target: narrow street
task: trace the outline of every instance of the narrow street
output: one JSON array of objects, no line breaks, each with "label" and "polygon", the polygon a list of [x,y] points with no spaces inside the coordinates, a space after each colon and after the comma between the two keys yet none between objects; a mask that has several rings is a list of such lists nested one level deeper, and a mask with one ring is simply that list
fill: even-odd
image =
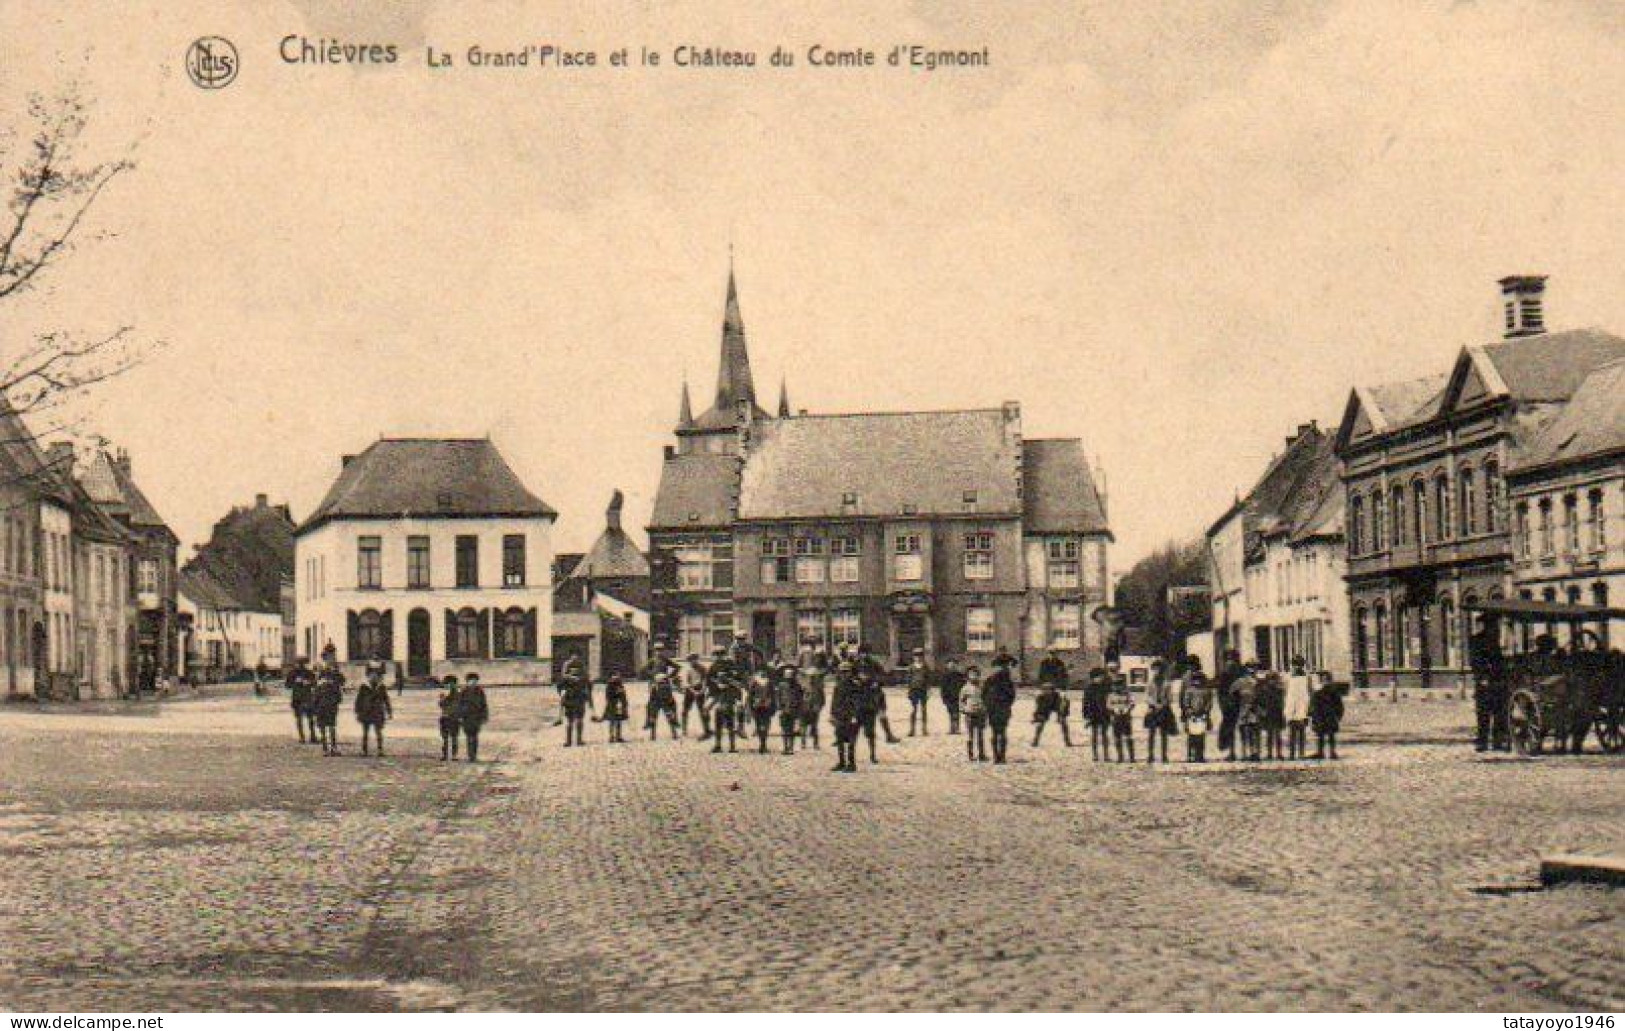
[{"label": "narrow street", "polygon": [[827,773],[830,754],[715,756],[694,741],[606,745],[594,724],[589,748],[562,750],[549,692],[492,692],[491,764],[441,764],[429,695],[410,693],[399,707],[386,760],[354,756],[355,725],[343,718],[352,753],[332,760],[294,742],[284,698],[225,697],[86,712],[0,708],[0,856],[7,886],[0,894],[0,1007],[18,1009],[360,1008],[715,1009],[1621,1009],[1625,961],[1618,889],[1578,886],[1526,891],[1541,851],[1608,844],[1625,824],[1625,763],[1617,758],[1480,759],[1461,743],[1471,711],[1463,701],[1351,702],[1346,759],[1336,764],[1107,766],[1053,739],[1031,750],[1022,700],[1009,767],[971,766],[940,724],[845,778]]}]

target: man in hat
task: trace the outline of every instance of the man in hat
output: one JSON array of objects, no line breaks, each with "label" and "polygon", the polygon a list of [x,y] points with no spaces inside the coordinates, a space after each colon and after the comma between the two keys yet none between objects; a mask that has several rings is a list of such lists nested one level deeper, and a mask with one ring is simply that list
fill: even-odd
[{"label": "man in hat", "polygon": [[868,704],[872,710],[865,720],[864,728],[870,742],[873,755],[876,723],[890,745],[902,742],[890,726],[887,708],[887,698],[884,688],[886,670],[866,643],[860,643],[855,650],[854,667],[860,683],[864,685]]},{"label": "man in hat", "polygon": [[1476,625],[1468,644],[1469,662],[1472,674],[1476,724],[1475,751],[1482,752],[1492,749],[1505,751],[1510,749],[1510,731],[1507,709],[1508,696],[1505,657],[1501,647],[1498,620],[1479,612],[1476,617]]},{"label": "man in hat", "polygon": [[682,732],[685,737],[688,732],[691,711],[697,711],[702,732],[698,740],[703,741],[710,737],[712,732],[707,702],[706,671],[699,656],[691,653],[686,660],[686,665],[683,671],[681,720]]},{"label": "man in hat", "polygon": [[1232,650],[1226,653],[1225,666],[1213,686],[1220,715],[1220,724],[1218,732],[1218,748],[1226,754],[1226,759],[1233,762],[1236,758],[1235,749],[1240,711],[1240,700],[1235,690],[1235,685],[1243,676],[1245,671],[1242,665],[1239,652]]},{"label": "man in hat", "polygon": [[675,673],[661,673],[650,682],[647,711],[647,728],[651,740],[657,739],[659,722],[663,715],[669,727],[671,738],[679,737],[679,728],[676,696],[674,684]]},{"label": "man in hat", "polygon": [[385,722],[392,716],[392,707],[383,677],[383,664],[375,660],[368,663],[364,681],[357,690],[354,702],[354,711],[361,728],[363,757],[369,754],[369,733],[376,740],[377,752],[381,758],[384,754],[383,730]]},{"label": "man in hat", "polygon": [[300,656],[295,661],[286,678],[286,685],[289,693],[290,705],[295,718],[298,736],[301,743],[318,744],[318,737],[313,706],[316,678],[306,657]]},{"label": "man in hat", "polygon": [[336,730],[338,712],[342,704],[344,680],[343,674],[338,670],[336,662],[328,662],[318,676],[312,702],[316,725],[325,755],[335,756],[340,754]]},{"label": "man in hat", "polygon": [[854,664],[848,660],[842,660],[837,664],[834,687],[830,702],[830,719],[838,754],[833,772],[856,772],[855,750],[857,738],[862,721],[862,688],[856,678]]},{"label": "man in hat", "polygon": [[[565,696],[567,686],[574,678],[584,676],[581,662],[578,656],[571,655],[565,662],[555,685],[559,711],[553,726],[560,726],[566,722],[565,707]],[[567,740],[570,733],[567,729]]]},{"label": "man in hat", "polygon": [[913,652],[907,675],[908,679],[908,698],[910,705],[910,727],[909,736],[915,736],[917,722],[919,736],[928,736],[928,701],[931,684],[935,677],[926,660],[923,648],[916,648]]},{"label": "man in hat", "polygon": [[988,676],[983,689],[995,765],[1007,762],[1008,730],[1016,697],[1016,686],[1012,671],[1017,661],[1006,651],[1001,650],[993,661],[994,671]]},{"label": "man in hat", "polygon": [[448,674],[442,680],[443,690],[438,699],[437,705],[439,710],[438,727],[441,740],[441,761],[457,760],[459,751],[459,736],[461,728],[460,713],[460,692],[458,676]]},{"label": "man in hat", "polygon": [[[1042,733],[1050,718],[1054,717],[1059,725],[1065,748],[1072,747],[1068,720],[1069,712],[1069,702],[1062,689],[1062,684],[1055,679],[1046,679],[1043,674],[1046,665],[1041,662],[1039,687],[1035,700],[1034,717],[1035,730],[1032,747],[1040,747]],[[1061,676],[1065,677],[1064,668]]]},{"label": "man in hat", "polygon": [[829,693],[834,689],[835,674],[816,670],[806,676],[806,681],[802,686],[802,700],[799,717],[802,744],[805,748],[809,742],[814,749],[820,749],[819,726]]},{"label": "man in hat", "polygon": [[722,753],[724,738],[728,743],[728,751],[737,752],[737,737],[743,702],[743,690],[736,670],[732,662],[720,657],[708,672],[708,690],[710,695],[714,740],[713,753]]}]

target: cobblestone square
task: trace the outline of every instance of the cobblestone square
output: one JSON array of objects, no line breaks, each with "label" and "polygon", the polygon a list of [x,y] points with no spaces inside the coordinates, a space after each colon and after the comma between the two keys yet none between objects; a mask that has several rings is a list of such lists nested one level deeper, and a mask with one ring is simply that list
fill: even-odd
[{"label": "cobblestone square", "polygon": [[847,777],[829,773],[831,753],[713,755],[693,740],[604,744],[604,727],[590,723],[588,747],[563,750],[550,692],[495,692],[489,763],[441,764],[430,696],[410,692],[398,707],[386,759],[358,757],[354,722],[342,719],[349,755],[330,759],[296,743],[284,698],[234,695],[97,711],[0,709],[0,858],[0,1008],[28,1010],[289,1009],[880,1010],[979,1009],[1619,1009],[1625,964],[1619,889],[1582,885],[1533,890],[1542,851],[1618,845],[1625,820],[1625,761],[1609,757],[1479,758],[1464,743],[1471,706],[1457,699],[1351,702],[1342,762],[1188,766],[1099,765],[1054,737],[1031,749],[1027,699],[1018,707],[1009,766],[971,765],[940,722]]}]

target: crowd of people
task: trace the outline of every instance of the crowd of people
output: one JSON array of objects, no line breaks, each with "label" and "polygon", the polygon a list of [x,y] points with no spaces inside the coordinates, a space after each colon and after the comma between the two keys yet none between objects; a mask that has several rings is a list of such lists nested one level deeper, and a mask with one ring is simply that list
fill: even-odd
[{"label": "crowd of people", "polygon": [[[863,644],[828,651],[809,646],[793,657],[766,657],[742,638],[705,659],[693,654],[680,663],[662,646],[645,672],[650,686],[641,725],[649,738],[687,738],[695,725],[714,753],[739,751],[741,737],[760,754],[822,748],[821,726],[826,718],[836,753],[835,772],[856,772],[860,750],[878,764],[880,743],[901,744],[889,718],[887,683],[900,678],[906,689],[909,737],[929,735],[934,696],[940,702],[949,735],[963,735],[967,761],[1006,764],[1018,685],[1018,661],[1005,651],[995,654],[987,670],[952,659],[938,670],[916,649],[907,668],[892,673]],[[1144,763],[1170,762],[1170,740],[1182,736],[1186,762],[1208,762],[1208,737],[1216,737],[1216,756],[1232,762],[1336,758],[1345,689],[1295,657],[1285,675],[1245,663],[1232,651],[1211,679],[1194,658],[1154,663],[1140,699],[1116,663],[1096,667],[1076,686],[1062,657],[1052,651],[1038,666],[1031,747],[1039,748],[1048,725],[1055,722],[1064,747],[1073,747],[1071,692],[1077,688],[1093,761],[1135,764],[1137,736],[1144,731]],[[625,743],[632,712],[625,679],[612,675],[603,683],[602,702],[578,658],[566,661],[556,686],[565,748],[585,745],[588,721],[605,725],[608,744]],[[338,717],[347,689],[344,675],[331,652],[324,652],[317,670],[300,657],[285,678],[299,740],[340,756]],[[437,683],[441,760],[478,762],[481,729],[490,721],[490,705],[477,673],[445,676]],[[361,730],[361,755],[384,756],[384,726],[395,715],[381,663],[370,663],[354,692],[353,711]]]},{"label": "crowd of people", "polygon": [[[967,761],[1006,763],[1017,691],[1017,661],[1005,651],[994,656],[988,671],[950,659],[939,671],[917,650],[908,666],[892,675],[864,644],[827,651],[808,645],[797,656],[765,656],[741,637],[731,648],[718,646],[707,659],[693,653],[680,662],[661,647],[646,672],[651,687],[642,727],[655,740],[664,724],[670,738],[687,737],[697,717],[700,741],[710,741],[712,752],[738,752],[741,735],[761,753],[821,747],[820,726],[826,715],[837,755],[834,771],[855,772],[860,748],[878,763],[880,742],[900,743],[888,717],[886,684],[900,678],[909,704],[908,736],[929,736],[934,694],[939,699],[951,735],[964,735]],[[1078,688],[1093,760],[1135,763],[1138,732],[1145,733],[1145,763],[1170,762],[1169,740],[1183,736],[1186,762],[1207,762],[1209,734],[1216,737],[1216,756],[1228,761],[1336,759],[1345,688],[1295,658],[1284,676],[1228,654],[1221,670],[1211,679],[1194,658],[1154,663],[1141,700],[1115,662],[1090,671],[1082,684],[1074,685],[1065,662],[1053,651],[1038,665],[1031,747],[1040,747],[1048,724],[1057,724],[1064,747],[1072,747],[1071,690]],[[608,742],[623,743],[631,715],[624,679],[613,675],[604,683],[602,713],[596,704],[594,686],[577,659],[567,661],[557,685],[566,748],[584,745],[588,717],[608,725]]]}]

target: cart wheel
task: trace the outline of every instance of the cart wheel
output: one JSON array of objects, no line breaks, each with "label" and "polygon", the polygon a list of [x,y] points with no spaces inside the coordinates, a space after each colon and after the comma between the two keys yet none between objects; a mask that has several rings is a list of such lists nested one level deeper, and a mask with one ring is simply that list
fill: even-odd
[{"label": "cart wheel", "polygon": [[1518,691],[1511,699],[1509,705],[1509,720],[1512,742],[1515,749],[1520,755],[1539,755],[1543,749],[1543,741],[1546,733],[1537,699],[1526,691]]},{"label": "cart wheel", "polygon": [[1598,740],[1605,752],[1617,754],[1625,750],[1625,714],[1618,708],[1601,710],[1595,718],[1595,728]]}]

